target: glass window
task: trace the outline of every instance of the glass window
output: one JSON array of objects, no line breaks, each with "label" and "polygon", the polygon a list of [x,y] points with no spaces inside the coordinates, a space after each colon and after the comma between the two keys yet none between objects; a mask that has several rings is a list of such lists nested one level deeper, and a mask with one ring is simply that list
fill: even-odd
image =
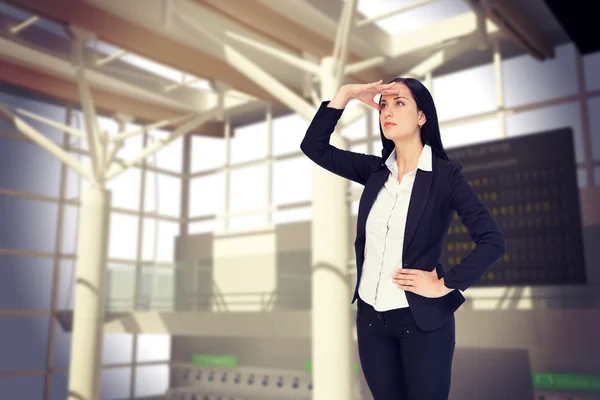
[{"label": "glass window", "polygon": [[[62,124],[66,123],[66,108],[28,97],[20,96],[5,92],[0,92],[0,103],[17,108]],[[17,114],[23,121],[48,138],[62,145],[63,134],[60,130],[48,126],[42,123],[21,115]],[[4,118],[0,118],[0,128],[11,132],[20,134],[15,127],[8,122]]]},{"label": "glass window", "polygon": [[588,107],[589,125],[591,142],[592,150],[592,156],[594,160],[600,160],[600,96],[596,96],[588,100]]},{"label": "glass window", "polygon": [[159,215],[179,217],[181,208],[181,192],[182,180],[176,177],[148,171],[146,177],[146,189],[145,207],[146,211],[157,211]]},{"label": "glass window", "polygon": [[[71,347],[71,333],[64,331],[60,325],[56,319],[55,329],[54,346],[54,351],[53,368],[68,368],[70,363]],[[65,397],[61,398],[64,399]]]},{"label": "glass window", "polygon": [[506,129],[508,137],[534,133],[538,133],[564,127],[571,127],[573,130],[575,154],[576,162],[583,162],[585,158],[584,152],[581,122],[581,112],[579,102],[570,102],[570,103],[555,105],[538,109],[518,113],[506,116]]},{"label": "glass window", "polygon": [[49,316],[2,316],[0,319],[0,355],[0,371],[11,371],[45,369],[47,347],[48,343]]},{"label": "glass window", "polygon": [[61,163],[59,159],[51,154],[40,146],[32,142],[17,140],[4,137],[0,137],[0,188],[4,188],[55,197],[59,196],[60,181],[61,173]]},{"label": "glass window", "polygon": [[225,142],[224,138],[206,137],[194,135],[192,137],[191,168],[192,172],[196,172],[208,170],[224,166],[225,160]]},{"label": "glass window", "polygon": [[225,186],[225,177],[223,172],[213,174],[191,179],[190,184],[190,217],[196,217],[214,214],[221,212],[224,206]]},{"label": "glass window", "polygon": [[585,168],[578,168],[576,172],[577,172],[577,179],[579,190],[588,186],[587,182],[588,182],[587,176],[587,172]]},{"label": "glass window", "polygon": [[600,71],[600,51],[594,53],[585,55],[583,58],[584,66],[584,73],[586,85],[586,90],[589,91],[600,89],[600,74],[597,72]]},{"label": "glass window", "polygon": [[62,254],[76,254],[77,248],[77,241],[79,226],[79,207],[65,204],[64,207],[62,234]]},{"label": "glass window", "polygon": [[169,361],[171,354],[171,335],[147,334],[141,334],[138,336],[137,349],[137,362]]},{"label": "glass window", "polygon": [[109,249],[108,250],[109,258],[115,258],[132,260],[136,260],[138,233],[138,217],[131,215],[114,212],[112,212],[110,219]]},{"label": "glass window", "polygon": [[204,220],[205,221],[192,222],[188,224],[188,230],[189,234],[195,234],[211,232],[220,231],[224,228],[223,219],[212,218],[214,219]]},{"label": "glass window", "polygon": [[136,272],[135,265],[116,264],[108,264],[107,271],[106,293],[108,310],[117,312],[120,311],[130,311],[133,307],[134,287],[134,283],[136,279]]},{"label": "glass window", "polygon": [[[350,140],[355,140],[365,138],[367,135],[367,118],[363,116],[341,130],[342,136]],[[349,103],[345,110],[348,110],[355,107],[362,108],[364,112],[369,112],[360,105],[355,103],[352,107]]]},{"label": "glass window", "polygon": [[512,107],[539,102],[555,98],[576,94],[578,85],[575,58],[575,50],[573,44],[559,46],[555,48],[556,57],[541,62],[528,55],[523,55],[503,61],[503,82],[505,106]]},{"label": "glass window", "polygon": [[437,77],[433,79],[433,93],[435,93],[434,99],[439,121],[449,120],[491,111],[496,109],[496,88],[494,70],[493,64],[485,65]]},{"label": "glass window", "polygon": [[140,366],[136,368],[135,393],[135,397],[152,396],[164,395],[164,394],[169,387],[169,381],[170,371],[168,365],[154,365],[150,366]]},{"label": "glass window", "polygon": [[130,334],[104,334],[103,338],[102,365],[119,364],[132,363],[133,341],[133,336]]},{"label": "glass window", "polygon": [[103,369],[101,373],[100,386],[100,395],[102,399],[125,399],[129,398],[131,383],[131,367],[124,367],[122,368],[117,368]]},{"label": "glass window", "polygon": [[0,378],[0,398],[5,399],[44,399],[44,375],[33,375],[31,376],[13,376]]},{"label": "glass window", "polygon": [[267,214],[258,214],[256,215],[249,215],[234,217],[230,218],[229,223],[229,229],[246,229],[257,228],[261,227],[266,226],[267,222]]},{"label": "glass window", "polygon": [[0,231],[0,248],[17,249],[22,249],[53,253],[55,250],[55,240],[57,229],[57,222],[58,204],[36,200],[27,199],[8,196],[0,196],[0,221],[2,221],[2,228]]},{"label": "glass window", "polygon": [[134,210],[138,210],[140,205],[141,177],[141,170],[136,167],[131,167],[123,173],[107,183],[107,187],[111,192],[111,206],[115,208],[120,208]]},{"label": "glass window", "polygon": [[301,152],[300,145],[311,122],[294,113],[279,117],[273,119],[273,154],[277,156],[290,153]]},{"label": "glass window", "polygon": [[307,201],[311,201],[312,185],[312,166],[313,162],[305,156],[275,161],[273,165],[273,205],[279,205]]},{"label": "glass window", "polygon": [[309,221],[312,219],[312,206],[305,206],[307,207],[302,207],[291,209],[276,211],[273,217],[273,224],[282,224]]},{"label": "glass window", "polygon": [[267,152],[267,130],[265,122],[261,120],[261,122],[235,128],[235,133],[231,140],[231,164],[238,164],[243,162],[266,158]]},{"label": "glass window", "polygon": [[50,258],[27,257],[4,255],[0,255],[0,309],[49,309],[52,293],[53,267],[54,260]]},{"label": "glass window", "polygon": [[61,260],[59,279],[59,290],[57,302],[57,308],[60,310],[72,310],[74,302],[74,287],[76,276],[75,261],[71,260]]},{"label": "glass window", "polygon": [[250,210],[265,208],[267,201],[267,169],[266,165],[258,165],[250,167],[238,168],[231,170],[230,190],[230,211],[235,212],[235,211]]},{"label": "glass window", "polygon": [[[183,137],[180,137],[157,152],[149,158],[149,165],[155,165],[160,168],[180,173],[182,171],[183,159]],[[148,141],[148,145],[159,139],[167,139],[171,134],[170,132],[162,130],[153,130]]]},{"label": "glass window", "polygon": [[155,220],[147,217],[144,222],[143,255],[144,261],[170,262],[174,262],[175,241],[179,233],[179,224],[167,221],[158,221],[158,227]]},{"label": "glass window", "polygon": [[67,398],[68,386],[68,378],[67,374],[63,373],[53,373],[52,376],[52,385],[51,400],[63,400]]},{"label": "glass window", "polygon": [[473,122],[450,126],[440,126],[442,142],[446,149],[490,141],[500,139],[499,124],[497,118],[493,117],[488,119],[475,121]]}]

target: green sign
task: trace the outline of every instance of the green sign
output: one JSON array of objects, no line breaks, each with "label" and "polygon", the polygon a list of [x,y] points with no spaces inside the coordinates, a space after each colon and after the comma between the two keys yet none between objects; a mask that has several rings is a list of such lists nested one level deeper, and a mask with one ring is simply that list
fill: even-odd
[{"label": "green sign", "polygon": [[232,355],[226,355],[204,354],[193,354],[192,359],[192,364],[200,366],[228,367],[232,368],[237,366],[237,357]]},{"label": "green sign", "polygon": [[571,374],[545,373],[537,373],[532,373],[533,384],[536,389],[564,389],[573,390],[596,391],[600,391],[600,376],[579,375]]},{"label": "green sign", "polygon": [[[307,360],[305,363],[305,364],[304,368],[306,372],[311,373],[312,371],[312,360]],[[354,363],[353,365],[353,369],[355,376],[358,376],[360,371],[360,367],[358,363]]]}]

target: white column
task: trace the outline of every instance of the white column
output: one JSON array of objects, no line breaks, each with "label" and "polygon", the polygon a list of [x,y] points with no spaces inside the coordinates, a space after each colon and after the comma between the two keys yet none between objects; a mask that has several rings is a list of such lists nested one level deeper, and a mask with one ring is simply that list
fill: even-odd
[{"label": "white column", "polygon": [[[350,400],[354,398],[352,391],[351,308],[351,290],[348,275],[349,208],[347,197],[348,181],[312,164],[312,263],[313,267],[312,282],[312,347],[314,400]],[[333,64],[331,56],[322,60],[322,98],[331,99],[339,88],[334,87],[336,80],[333,75]],[[332,134],[331,143],[335,147],[344,149],[348,146],[338,132]]]},{"label": "white column", "polygon": [[105,285],[111,196],[110,192],[92,184],[83,193],[81,200],[79,232],[77,255],[77,267],[71,350],[71,357],[69,371],[69,383],[68,400],[99,400],[99,384],[101,371],[105,293]]}]

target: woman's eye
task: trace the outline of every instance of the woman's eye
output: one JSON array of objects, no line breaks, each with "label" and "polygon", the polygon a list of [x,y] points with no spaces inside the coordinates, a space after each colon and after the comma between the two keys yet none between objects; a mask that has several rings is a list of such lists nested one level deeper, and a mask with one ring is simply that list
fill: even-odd
[{"label": "woman's eye", "polygon": [[399,101],[395,104],[400,104],[404,105],[404,103],[400,101]]}]

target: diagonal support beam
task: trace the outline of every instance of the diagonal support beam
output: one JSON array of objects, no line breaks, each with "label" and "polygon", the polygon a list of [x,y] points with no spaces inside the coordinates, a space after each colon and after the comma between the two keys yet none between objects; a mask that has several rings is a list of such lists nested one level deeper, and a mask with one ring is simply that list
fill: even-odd
[{"label": "diagonal support beam", "polygon": [[318,74],[319,72],[319,66],[309,61],[272,47],[240,35],[234,32],[229,31],[225,34],[230,38],[247,45],[272,56],[280,60],[309,73]]},{"label": "diagonal support beam", "polygon": [[[70,167],[81,176],[91,182],[94,182],[94,177],[81,163],[70,155],[61,147],[36,130],[20,118],[14,115],[7,107],[0,105],[0,116],[4,118],[20,132],[34,142],[41,146],[50,153],[58,158],[64,163]],[[61,126],[61,130],[65,128],[65,126]]]},{"label": "diagonal support beam", "polygon": [[187,25],[190,29],[203,35],[222,47],[223,57],[229,65],[233,67],[260,86],[270,94],[307,120],[311,120],[314,115],[315,109],[301,97],[267,73],[261,68],[214,34],[210,31],[210,27],[201,26],[188,16],[177,12],[174,16]]},{"label": "diagonal support beam", "polygon": [[148,156],[155,153],[182,136],[211,119],[220,112],[219,107],[216,107],[183,124],[172,132],[168,138],[156,141],[145,148],[131,158],[120,165],[112,165],[106,175],[106,180],[107,182],[124,172],[130,167],[136,164]]}]

